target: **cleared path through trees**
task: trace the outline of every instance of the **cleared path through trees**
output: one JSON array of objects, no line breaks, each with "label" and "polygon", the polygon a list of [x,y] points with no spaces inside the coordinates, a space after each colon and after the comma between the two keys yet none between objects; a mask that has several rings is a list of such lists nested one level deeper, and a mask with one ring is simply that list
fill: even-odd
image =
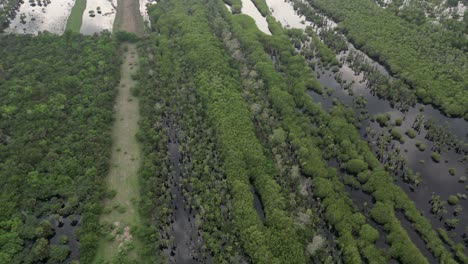
[{"label": "cleared path through trees", "polygon": [[138,65],[138,56],[135,44],[123,44],[122,49],[123,63],[121,67],[121,78],[116,99],[115,110],[115,120],[112,132],[113,142],[109,173],[107,180],[107,188],[114,191],[115,196],[105,200],[104,204],[105,208],[100,220],[106,227],[106,236],[101,239],[99,246],[95,263],[104,263],[104,261],[110,261],[120,259],[131,259],[138,260],[138,251],[141,246],[135,236],[133,227],[139,226],[140,221],[137,206],[139,198],[139,191],[138,172],[140,165],[140,160],[141,150],[136,138],[136,134],[138,130],[139,110],[139,104],[138,99],[131,94],[131,88],[137,84],[131,76],[136,73]]}]

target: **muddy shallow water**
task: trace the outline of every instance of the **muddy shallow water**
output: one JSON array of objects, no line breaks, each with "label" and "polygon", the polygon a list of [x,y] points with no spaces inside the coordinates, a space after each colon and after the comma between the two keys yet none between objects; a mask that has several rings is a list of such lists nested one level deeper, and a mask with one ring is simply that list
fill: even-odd
[{"label": "muddy shallow water", "polygon": [[41,31],[48,31],[57,34],[62,34],[65,29],[69,15],[76,0],[34,0],[32,1],[23,1],[14,19],[10,21],[10,26],[4,31],[8,33],[23,34],[37,34]]},{"label": "muddy shallow water", "polygon": [[[117,4],[117,0],[94,0],[92,1],[87,1],[86,8],[84,12],[83,11],[81,30],[80,28],[80,33],[87,35],[90,35],[101,32],[105,30],[112,31],[115,18],[116,14]],[[94,17],[90,15],[94,13]]]}]

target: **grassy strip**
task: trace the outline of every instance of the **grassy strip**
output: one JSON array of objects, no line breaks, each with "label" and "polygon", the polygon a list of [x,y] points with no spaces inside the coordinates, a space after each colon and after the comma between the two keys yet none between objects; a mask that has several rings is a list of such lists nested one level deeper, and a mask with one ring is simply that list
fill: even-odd
[{"label": "grassy strip", "polygon": [[70,30],[73,32],[79,33],[81,28],[83,12],[85,11],[86,5],[86,0],[76,0],[69,17],[67,21],[66,30]]},{"label": "grassy strip", "polygon": [[[136,202],[140,200],[139,189],[138,172],[140,165],[140,147],[134,135],[138,132],[139,108],[138,101],[131,95],[130,91],[137,83],[130,77],[136,70],[133,65],[138,59],[134,57],[136,52],[135,43],[128,46],[122,46],[122,49],[129,48],[122,56],[126,57],[121,67],[121,78],[119,88],[119,92],[115,104],[116,111],[112,134],[113,145],[110,163],[109,175],[107,177],[107,187],[116,195],[111,198],[106,199],[104,205],[104,213],[100,216],[100,221],[104,228],[97,252],[95,263],[102,263],[106,260],[134,260],[139,259],[141,244],[134,236],[138,227],[140,226],[140,217],[136,209]],[[128,232],[124,229],[129,229],[128,233],[133,237],[128,236],[124,239],[118,234]],[[115,223],[119,223],[117,227]]]}]

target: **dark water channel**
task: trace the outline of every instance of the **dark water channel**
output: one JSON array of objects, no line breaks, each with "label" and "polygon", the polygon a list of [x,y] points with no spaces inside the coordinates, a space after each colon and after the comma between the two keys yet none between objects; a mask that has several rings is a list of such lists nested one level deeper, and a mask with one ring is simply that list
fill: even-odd
[{"label": "dark water channel", "polygon": [[172,210],[171,221],[169,232],[172,238],[170,247],[164,250],[167,256],[167,263],[187,264],[200,263],[207,263],[207,260],[202,258],[202,242],[201,235],[195,223],[195,216],[185,200],[183,193],[184,188],[181,183],[181,180],[184,176],[182,169],[183,164],[181,164],[182,157],[179,148],[178,136],[177,135],[180,130],[179,126],[174,121],[175,117],[170,117],[168,124],[168,147],[173,175],[170,180],[171,190],[171,206]]},{"label": "dark water channel", "polygon": [[262,222],[266,221],[265,220],[265,217],[264,208],[262,203],[257,192],[256,191],[253,185],[250,185],[250,189],[253,196],[253,205]]}]

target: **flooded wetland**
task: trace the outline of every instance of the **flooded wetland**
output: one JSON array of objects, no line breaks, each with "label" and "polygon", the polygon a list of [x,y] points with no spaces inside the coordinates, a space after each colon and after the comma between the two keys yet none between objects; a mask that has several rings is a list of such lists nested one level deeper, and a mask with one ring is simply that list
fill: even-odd
[{"label": "flooded wetland", "polygon": [[[28,263],[183,263],[466,263],[468,251],[468,115],[464,112],[463,98],[433,98],[435,89],[417,86],[436,65],[426,61],[415,75],[403,65],[393,64],[392,53],[378,53],[388,47],[363,43],[354,23],[355,14],[338,8],[341,0],[26,0],[13,3],[5,0],[0,7],[13,6],[9,12],[0,14],[5,26],[0,41],[6,63],[0,62],[0,100],[0,169],[11,172],[1,172],[0,186],[25,186],[24,202],[11,193],[0,194],[0,201],[15,201],[18,213],[6,206],[0,209],[12,214],[10,218],[0,217],[0,249],[9,248]],[[371,4],[417,29],[430,34],[435,46],[463,31],[460,23],[468,23],[465,2],[434,0],[387,1],[375,0]],[[26,46],[38,39],[42,49],[49,39],[60,38],[55,47],[61,52],[55,65],[49,54],[46,62],[22,54],[33,49],[18,50],[15,44],[4,44],[16,37],[22,37]],[[453,42],[444,64],[458,63],[468,43],[461,40]],[[76,69],[64,62],[81,48],[89,63],[80,60]],[[13,67],[15,59],[7,54],[16,52],[18,61],[33,62],[31,67]],[[463,84],[464,77],[457,69],[447,75]],[[454,81],[454,88],[446,93],[462,95],[466,92]],[[31,104],[14,106],[13,100],[22,96]],[[366,0],[347,0],[349,10],[356,6]],[[65,126],[69,134],[56,134],[60,125]],[[48,125],[27,126],[36,120]],[[56,82],[48,76],[62,74]],[[425,52],[434,47],[430,45],[417,51]],[[18,125],[21,117],[29,121]]]}]

